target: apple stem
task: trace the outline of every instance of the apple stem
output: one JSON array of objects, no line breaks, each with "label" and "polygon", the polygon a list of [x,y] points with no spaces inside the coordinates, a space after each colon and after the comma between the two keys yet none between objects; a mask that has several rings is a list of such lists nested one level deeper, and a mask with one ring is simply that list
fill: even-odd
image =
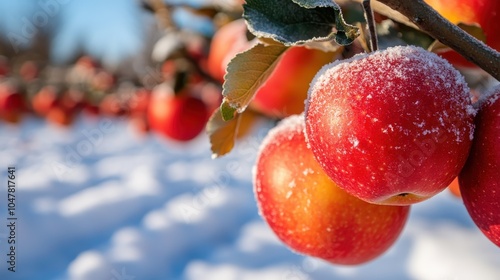
[{"label": "apple stem", "polygon": [[463,56],[477,65],[494,77],[495,79],[500,81],[500,53],[486,45],[446,19],[422,0],[403,1],[399,0],[377,0],[382,3],[399,12],[405,16],[423,31],[439,41],[455,50]]},{"label": "apple stem", "polygon": [[378,40],[376,31],[376,27],[373,12],[371,5],[370,0],[363,0],[362,4],[364,11],[364,15],[368,26],[370,39],[370,47],[372,52],[378,50]]}]

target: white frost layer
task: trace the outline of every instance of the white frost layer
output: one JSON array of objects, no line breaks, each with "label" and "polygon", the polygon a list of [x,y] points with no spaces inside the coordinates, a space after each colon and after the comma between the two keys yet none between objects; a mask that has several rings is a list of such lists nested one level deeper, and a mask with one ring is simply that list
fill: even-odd
[{"label": "white frost layer", "polygon": [[[428,81],[441,85],[444,83],[444,87],[453,87],[461,88],[462,92],[456,92],[446,98],[459,98],[462,96],[469,96],[470,92],[464,77],[446,60],[436,54],[415,46],[397,46],[370,53],[366,53],[358,54],[349,59],[337,60],[322,67],[318,72],[311,82],[305,107],[307,112],[309,105],[309,101],[312,94],[319,91],[324,85],[326,81],[332,80],[332,76],[336,75],[337,69],[344,67],[351,64],[355,64],[360,60],[370,57],[373,61],[373,65],[377,65],[381,69],[390,69],[389,61],[403,58],[408,60],[413,59],[419,60],[424,62],[426,70],[432,69],[435,81]],[[448,76],[439,74],[444,72],[453,72],[455,80],[446,82]],[[373,79],[373,88],[383,86],[379,77]],[[470,103],[466,108],[469,115],[474,116],[476,111]],[[351,78],[354,83],[357,83],[356,76]],[[401,78],[405,78],[403,75]]]}]

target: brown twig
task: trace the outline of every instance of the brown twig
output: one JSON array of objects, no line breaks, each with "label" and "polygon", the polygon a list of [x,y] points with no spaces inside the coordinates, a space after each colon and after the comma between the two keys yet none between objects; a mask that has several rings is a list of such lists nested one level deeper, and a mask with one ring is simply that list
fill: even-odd
[{"label": "brown twig", "polygon": [[373,9],[372,11],[370,0],[363,0],[362,6],[363,6],[364,13],[368,28],[369,28],[370,41],[370,45],[371,49],[372,52],[378,50],[378,41],[375,22],[373,14]]},{"label": "brown twig", "polygon": [[500,53],[478,40],[447,20],[428,5],[422,0],[377,0],[380,2],[399,12],[405,16],[422,30],[434,38],[453,49],[480,67],[491,75],[496,79],[500,81]]}]

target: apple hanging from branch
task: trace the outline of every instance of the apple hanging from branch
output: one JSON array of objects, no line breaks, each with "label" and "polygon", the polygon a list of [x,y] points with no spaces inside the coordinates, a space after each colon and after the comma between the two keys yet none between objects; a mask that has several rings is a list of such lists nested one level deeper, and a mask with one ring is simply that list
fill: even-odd
[{"label": "apple hanging from branch", "polygon": [[410,206],[387,206],[370,204],[350,195],[338,187],[324,172],[307,145],[304,134],[305,125],[303,114],[286,118],[270,131],[262,143],[254,171],[254,189],[261,214],[278,237],[294,251],[323,259],[335,264],[360,264],[371,260],[381,255],[393,244],[400,234],[406,222]]},{"label": "apple hanging from branch", "polygon": [[445,60],[434,54],[417,47],[394,47],[381,51],[357,56],[325,66],[312,81],[306,111],[306,134],[313,153],[327,174],[342,188],[351,194],[370,203],[401,205],[416,203],[432,197],[447,187],[458,174],[466,161],[472,140],[474,111],[469,96],[470,91],[461,74]]}]

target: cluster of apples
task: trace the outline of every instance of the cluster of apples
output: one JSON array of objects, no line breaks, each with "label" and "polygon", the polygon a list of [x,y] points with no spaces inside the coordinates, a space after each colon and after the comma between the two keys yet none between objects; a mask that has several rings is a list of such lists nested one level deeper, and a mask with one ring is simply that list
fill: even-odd
[{"label": "cluster of apples", "polygon": [[261,145],[254,171],[254,190],[261,214],[278,237],[294,251],[323,259],[335,264],[361,264],[382,255],[397,239],[404,227],[411,205],[429,199],[443,190],[458,176],[461,194],[468,212],[481,231],[500,248],[500,150],[497,146],[500,141],[500,85],[473,104],[470,90],[462,75],[447,61],[435,54],[414,46],[399,46],[367,54],[359,54],[349,59],[339,60],[324,66],[311,81],[304,113],[286,118],[270,131]]},{"label": "cluster of apples", "polygon": [[152,132],[175,141],[185,142],[193,139],[202,133],[211,112],[219,106],[222,98],[220,85],[215,84],[190,73],[179,79],[179,70],[174,60],[162,62],[155,77],[155,84],[150,88],[143,85],[139,79],[120,77],[105,69],[89,56],[82,56],[73,65],[61,69],[30,60],[23,62],[20,66],[10,63],[9,59],[0,56],[0,120],[12,124],[18,124],[25,115],[29,114],[43,118],[53,124],[65,127],[70,126],[78,116],[89,117],[97,116],[116,117],[123,117],[129,120],[134,130],[141,134]]}]

